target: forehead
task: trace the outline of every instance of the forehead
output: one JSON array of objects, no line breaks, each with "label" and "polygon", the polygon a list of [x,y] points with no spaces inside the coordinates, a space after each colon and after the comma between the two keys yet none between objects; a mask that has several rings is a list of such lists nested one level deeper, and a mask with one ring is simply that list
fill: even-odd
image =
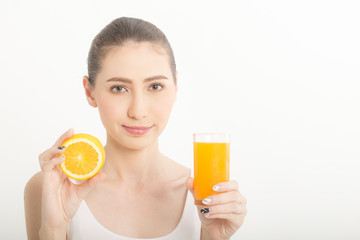
[{"label": "forehead", "polygon": [[124,77],[135,80],[137,79],[142,80],[148,77],[158,75],[164,75],[171,79],[172,76],[169,61],[167,54],[163,48],[157,44],[146,42],[128,42],[121,46],[112,48],[111,48],[104,57],[102,61],[102,66],[98,76],[98,80],[106,80],[113,77]]}]

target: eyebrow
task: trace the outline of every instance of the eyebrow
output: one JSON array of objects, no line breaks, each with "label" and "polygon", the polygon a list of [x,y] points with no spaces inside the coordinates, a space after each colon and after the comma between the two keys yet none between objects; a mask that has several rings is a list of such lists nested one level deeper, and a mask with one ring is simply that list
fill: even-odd
[{"label": "eyebrow", "polygon": [[[133,81],[131,79],[123,77],[114,77],[109,79],[105,82],[120,82],[127,83],[131,84]],[[157,76],[152,76],[144,79],[144,82],[149,82],[157,80],[163,80],[161,79],[167,80],[168,78],[168,77],[161,75],[155,75]]]}]

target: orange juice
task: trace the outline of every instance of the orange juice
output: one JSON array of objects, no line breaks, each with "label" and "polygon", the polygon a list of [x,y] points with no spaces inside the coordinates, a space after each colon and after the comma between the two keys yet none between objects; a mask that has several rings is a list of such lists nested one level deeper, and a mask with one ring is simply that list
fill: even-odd
[{"label": "orange juice", "polygon": [[220,182],[229,181],[229,160],[230,146],[229,142],[197,142],[194,139],[194,190],[195,204],[200,205],[202,204],[202,200],[207,197],[219,193],[212,190],[213,186]]}]

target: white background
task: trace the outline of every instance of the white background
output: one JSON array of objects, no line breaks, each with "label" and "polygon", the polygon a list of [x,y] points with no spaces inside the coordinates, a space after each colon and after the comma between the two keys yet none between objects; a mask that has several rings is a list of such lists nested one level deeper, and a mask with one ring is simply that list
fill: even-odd
[{"label": "white background", "polygon": [[229,1],[118,1],[9,1],[0,2],[0,90],[1,122],[0,126],[1,170],[0,239],[26,239],[23,203],[23,190],[28,179],[39,170],[38,155],[54,143],[60,134],[70,128],[95,135],[105,144],[105,132],[95,109],[87,105],[82,88],[82,76],[86,74],[87,53],[93,38],[106,24],[117,17],[126,16],[142,18],[153,23],[165,32],[173,46],[179,73],[179,94],[168,126],[161,138],[161,150],[180,163],[192,167],[192,132],[231,132],[231,178],[239,181],[240,191],[248,198],[248,213],[245,223],[232,239],[243,240],[334,239],[360,240],[360,16],[359,1],[304,0],[300,1],[277,0]]}]

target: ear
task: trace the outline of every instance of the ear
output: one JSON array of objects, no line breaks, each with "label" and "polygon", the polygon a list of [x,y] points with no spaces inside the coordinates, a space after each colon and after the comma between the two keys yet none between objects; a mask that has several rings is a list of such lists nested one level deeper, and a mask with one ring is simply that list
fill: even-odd
[{"label": "ear", "polygon": [[83,85],[85,92],[88,103],[93,107],[97,107],[97,104],[95,99],[93,95],[93,87],[90,82],[88,77],[86,76],[84,76],[83,79]]},{"label": "ear", "polygon": [[178,71],[176,71],[176,73],[175,77],[176,77],[175,81],[176,83],[175,87],[176,95],[178,91]]}]

